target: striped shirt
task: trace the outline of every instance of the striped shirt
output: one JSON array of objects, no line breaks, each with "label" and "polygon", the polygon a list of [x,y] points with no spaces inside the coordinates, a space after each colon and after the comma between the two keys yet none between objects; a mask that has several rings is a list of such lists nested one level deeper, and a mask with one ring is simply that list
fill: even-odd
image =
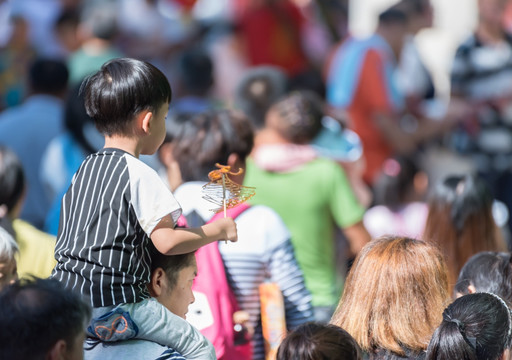
[{"label": "striped shirt", "polygon": [[481,41],[475,33],[457,48],[451,72],[451,85],[452,93],[462,97],[478,107],[474,112],[477,122],[473,124],[462,126],[453,132],[450,139],[453,147],[460,152],[471,156],[479,172],[487,173],[492,170],[500,172],[509,171],[512,167],[512,108],[509,104],[512,96],[512,34],[506,34],[501,42],[490,44]]},{"label": "striped shirt", "polygon": [[137,302],[149,296],[146,286],[150,278],[150,257],[148,246],[151,232],[163,217],[170,213],[175,223],[181,212],[181,208],[155,171],[133,156],[119,149],[104,149],[99,152],[91,155],[86,158],[75,175],[67,192],[63,197],[59,231],[55,251],[57,263],[52,275],[69,289],[81,293],[94,307],[98,307]]}]

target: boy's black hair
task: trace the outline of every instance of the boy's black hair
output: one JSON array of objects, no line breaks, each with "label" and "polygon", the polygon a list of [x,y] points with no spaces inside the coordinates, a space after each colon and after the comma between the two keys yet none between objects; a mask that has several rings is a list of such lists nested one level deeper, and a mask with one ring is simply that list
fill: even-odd
[{"label": "boy's black hair", "polygon": [[172,92],[168,81],[164,74],[154,66],[147,62],[129,58],[117,58],[107,62],[95,73],[84,80],[81,91],[84,91],[85,107],[88,115],[94,119],[97,128],[103,134],[109,136],[116,134],[130,134],[130,124],[137,114],[144,110],[155,112],[165,103],[170,103],[172,98]]},{"label": "boy's black hair", "polygon": [[65,340],[68,347],[73,346],[78,335],[82,332],[91,314],[90,308],[76,294],[64,289],[60,283],[55,280],[33,278],[29,279],[22,279],[3,289],[0,293],[0,344],[0,359],[13,359],[22,360],[45,359],[48,352],[59,340]]},{"label": "boy's black hair", "polygon": [[23,195],[25,187],[25,178],[22,165],[16,154],[7,148],[0,145],[0,206],[5,204],[8,214],[20,200]]},{"label": "boy's black hair", "polygon": [[29,81],[31,89],[34,93],[40,94],[61,95],[67,88],[69,73],[67,66],[62,60],[43,58],[37,58],[31,65],[29,69]]}]

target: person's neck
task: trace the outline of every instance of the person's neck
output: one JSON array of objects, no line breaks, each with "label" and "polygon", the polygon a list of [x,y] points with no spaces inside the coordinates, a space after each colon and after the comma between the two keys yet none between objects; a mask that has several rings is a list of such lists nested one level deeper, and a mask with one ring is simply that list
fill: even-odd
[{"label": "person's neck", "polygon": [[111,136],[105,136],[105,143],[104,148],[116,148],[127,152],[137,158],[139,158],[141,151],[141,146],[140,142],[137,138],[133,137],[119,135],[115,135]]},{"label": "person's neck", "polygon": [[254,149],[262,145],[286,144],[289,142],[275,130],[268,127],[263,127],[260,131],[256,133],[254,143]]},{"label": "person's neck", "polygon": [[476,32],[478,37],[482,42],[487,43],[496,43],[502,41],[505,37],[505,33],[501,25],[502,24],[495,24],[481,23],[478,27]]}]

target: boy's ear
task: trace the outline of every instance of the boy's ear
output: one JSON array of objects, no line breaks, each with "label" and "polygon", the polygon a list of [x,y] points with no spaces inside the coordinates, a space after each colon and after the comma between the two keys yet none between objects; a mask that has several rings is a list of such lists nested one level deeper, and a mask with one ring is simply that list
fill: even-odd
[{"label": "boy's ear", "polygon": [[151,111],[147,110],[142,110],[137,116],[137,124],[139,129],[141,129],[144,133],[148,134],[150,133],[151,125],[151,121],[153,117],[153,113]]}]

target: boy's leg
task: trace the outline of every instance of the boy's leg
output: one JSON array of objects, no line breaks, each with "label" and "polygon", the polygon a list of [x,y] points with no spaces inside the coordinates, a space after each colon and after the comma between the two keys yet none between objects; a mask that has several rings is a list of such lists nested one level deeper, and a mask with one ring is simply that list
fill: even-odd
[{"label": "boy's leg", "polygon": [[88,330],[98,337],[98,331],[94,334],[94,329],[107,332],[107,336],[113,336],[103,341],[112,341],[125,340],[129,336],[151,341],[173,348],[188,359],[212,360],[216,359],[215,351],[212,344],[195,328],[185,320],[171,312],[154,299],[150,298],[137,303],[123,304],[111,309],[107,309],[108,313],[101,317],[92,320],[93,325]]}]

